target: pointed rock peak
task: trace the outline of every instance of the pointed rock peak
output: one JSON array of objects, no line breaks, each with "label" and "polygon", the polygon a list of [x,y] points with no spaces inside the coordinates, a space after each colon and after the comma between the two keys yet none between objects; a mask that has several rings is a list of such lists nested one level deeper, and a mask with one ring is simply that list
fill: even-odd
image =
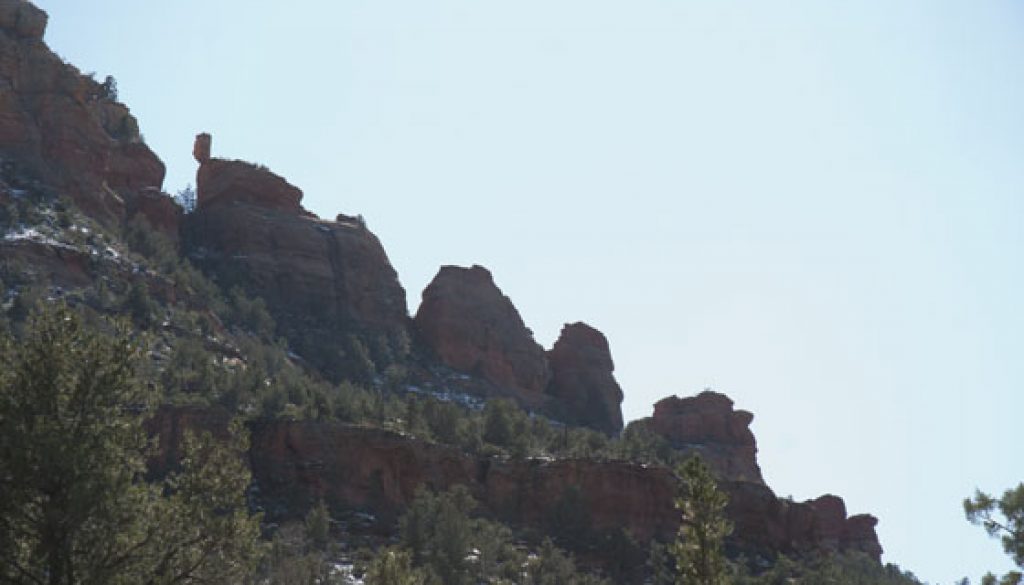
[{"label": "pointed rock peak", "polygon": [[422,301],[414,320],[423,340],[444,364],[457,370],[478,375],[489,382],[514,392],[521,401],[532,406],[539,405],[550,378],[544,350],[534,339],[512,302],[494,283],[491,273],[484,267],[476,265],[469,268],[444,265],[423,292]]},{"label": "pointed rock peak", "polygon": [[48,19],[46,12],[25,0],[0,0],[0,29],[8,32],[19,38],[35,40],[41,40],[44,35]]},{"label": "pointed rock peak", "polygon": [[583,425],[613,435],[621,431],[623,426],[621,407],[623,393],[613,375],[614,365],[606,337],[598,330],[582,322],[577,322],[563,327],[559,338],[548,353],[552,376],[547,393],[560,402],[559,407],[566,422]]}]

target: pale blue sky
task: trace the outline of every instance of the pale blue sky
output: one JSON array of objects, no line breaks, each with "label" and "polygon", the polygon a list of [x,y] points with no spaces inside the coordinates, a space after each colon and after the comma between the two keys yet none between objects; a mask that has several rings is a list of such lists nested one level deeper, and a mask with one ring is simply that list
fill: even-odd
[{"label": "pale blue sky", "polygon": [[845,497],[850,513],[875,513],[887,559],[939,583],[1010,567],[997,543],[963,520],[959,501],[977,486],[996,492],[1024,479],[1020,424],[1024,403],[1024,264],[1024,4],[1007,1],[720,2],[563,0],[465,1],[37,0],[51,14],[48,43],[84,71],[115,75],[150,144],[169,166],[167,191],[194,181],[191,140],[199,130],[214,133],[214,154],[265,163],[305,190],[305,204],[321,216],[361,212],[384,243],[415,308],[421,291],[441,264],[486,264],[544,345],[550,347],[563,322],[585,320],[610,338],[628,420],[647,415],[658,397],[714,386],[754,413],[764,475],[779,494],[807,498],[831,491]]}]

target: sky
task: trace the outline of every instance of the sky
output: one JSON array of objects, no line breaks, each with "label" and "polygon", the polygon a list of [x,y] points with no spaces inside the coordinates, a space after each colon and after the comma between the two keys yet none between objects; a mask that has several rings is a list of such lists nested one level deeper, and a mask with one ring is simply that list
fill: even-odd
[{"label": "sky", "polygon": [[1024,5],[1015,1],[878,1],[434,0],[175,0],[37,0],[50,15],[47,43],[84,72],[114,75],[149,144],[169,166],[165,189],[172,193],[194,181],[193,136],[211,131],[214,155],[263,163],[305,190],[304,205],[323,217],[361,213],[387,249],[415,312],[423,288],[442,264],[486,265],[545,347],[551,346],[564,322],[586,321],[609,337],[627,420],[649,415],[658,398],[714,388],[754,413],[761,468],[776,493],[805,499],[831,492],[843,496],[850,513],[873,513],[887,560],[939,584],[1012,568],[997,542],[963,519],[961,501],[977,487],[997,493],[1024,480],[1020,424],[1024,403],[1024,163]]}]

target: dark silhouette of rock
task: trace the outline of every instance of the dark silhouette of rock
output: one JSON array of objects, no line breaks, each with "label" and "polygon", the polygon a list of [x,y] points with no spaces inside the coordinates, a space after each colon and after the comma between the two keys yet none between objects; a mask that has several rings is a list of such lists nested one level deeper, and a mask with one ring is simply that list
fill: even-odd
[{"label": "dark silhouette of rock", "polygon": [[562,419],[569,423],[585,426],[610,434],[617,434],[622,430],[623,424],[621,409],[623,394],[613,375],[614,367],[607,339],[601,332],[583,323],[575,323],[564,326],[558,340],[547,354],[552,376],[546,392],[560,403],[552,408],[558,408],[563,414]]}]

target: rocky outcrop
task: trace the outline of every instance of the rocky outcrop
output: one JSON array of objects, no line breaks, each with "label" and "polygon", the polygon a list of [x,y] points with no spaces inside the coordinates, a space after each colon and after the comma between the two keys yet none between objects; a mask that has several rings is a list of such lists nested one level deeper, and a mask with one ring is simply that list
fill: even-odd
[{"label": "rocky outcrop", "polygon": [[99,83],[65,63],[41,42],[47,19],[45,13],[24,0],[0,0],[0,158],[16,162],[28,172],[47,179],[49,184],[70,197],[81,209],[95,218],[108,223],[119,221],[124,216],[125,202],[145,187],[160,188],[164,179],[165,166],[142,141],[137,122],[124,105],[117,102],[110,86]]},{"label": "rocky outcrop", "polygon": [[421,304],[415,317],[415,324],[420,337],[442,363],[457,370],[476,375],[500,387],[511,390],[523,404],[535,408],[543,404],[550,374],[544,350],[535,340],[511,301],[495,284],[490,272],[481,266],[467,268],[444,265],[423,292]]},{"label": "rocky outcrop", "polygon": [[[506,460],[472,456],[451,447],[426,442],[393,432],[338,423],[306,421],[260,421],[251,424],[250,465],[262,504],[272,516],[301,516],[311,504],[322,498],[337,507],[371,511],[388,524],[400,515],[421,485],[440,491],[456,485],[466,485],[482,505],[485,513],[510,523],[550,531],[550,521],[567,492],[577,492],[594,531],[628,530],[640,543],[655,538],[666,541],[675,537],[679,516],[673,505],[677,479],[666,469],[617,461],[512,459]],[[727,512],[735,527],[729,548],[748,554],[800,553],[818,550],[857,550],[879,559],[882,551],[874,530],[876,519],[865,514],[847,518],[843,500],[831,495],[800,504],[777,498],[765,485],[748,482],[721,482],[721,488],[731,496]],[[221,434],[228,418],[223,412],[164,408],[147,426],[159,438],[160,449],[153,463],[164,470],[172,468],[176,442],[190,426]]]},{"label": "rocky outcrop", "polygon": [[[355,332],[388,338],[405,335],[408,320],[405,293],[379,239],[360,221],[324,221],[300,207],[302,192],[265,168],[241,162],[207,157],[198,170],[198,207],[186,220],[186,246],[192,259],[226,286],[238,285],[266,301],[291,345],[332,377],[343,377],[346,372],[338,370],[340,353],[348,334]],[[208,145],[197,142],[196,155],[205,158]]]},{"label": "rocky outcrop", "polygon": [[301,190],[264,167],[241,161],[210,158],[201,164],[197,176],[197,208],[202,209],[218,204],[248,203],[262,208],[298,214],[305,213],[300,203],[303,195]]},{"label": "rocky outcrop", "polygon": [[644,426],[666,439],[676,449],[700,454],[721,478],[760,483],[764,482],[756,459],[757,448],[755,438],[749,427],[754,415],[744,410],[734,410],[733,401],[723,394],[710,391],[705,391],[694,397],[682,398],[674,396],[663,399],[656,403],[653,416],[633,423]]},{"label": "rocky outcrop", "polygon": [[609,434],[616,434],[622,430],[623,424],[621,409],[623,394],[613,375],[614,367],[607,339],[601,332],[583,323],[567,324],[562,330],[559,338],[547,355],[552,374],[547,393],[559,402],[565,422],[590,427]]}]

